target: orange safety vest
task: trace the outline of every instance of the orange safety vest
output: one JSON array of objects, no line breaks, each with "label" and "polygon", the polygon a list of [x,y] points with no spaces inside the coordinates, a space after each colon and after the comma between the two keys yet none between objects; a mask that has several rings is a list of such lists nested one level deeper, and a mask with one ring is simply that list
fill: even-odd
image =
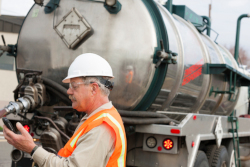
[{"label": "orange safety vest", "polygon": [[92,129],[100,125],[105,122],[106,123],[114,130],[116,137],[115,143],[115,147],[114,151],[109,160],[107,164],[107,167],[125,167],[126,157],[126,151],[127,145],[126,136],[122,120],[119,114],[116,109],[113,107],[110,109],[101,110],[89,118],[81,125],[77,131],[71,138],[64,147],[58,153],[59,156],[64,157],[68,157],[72,154],[76,147],[76,144],[79,138],[83,135],[88,132]]}]

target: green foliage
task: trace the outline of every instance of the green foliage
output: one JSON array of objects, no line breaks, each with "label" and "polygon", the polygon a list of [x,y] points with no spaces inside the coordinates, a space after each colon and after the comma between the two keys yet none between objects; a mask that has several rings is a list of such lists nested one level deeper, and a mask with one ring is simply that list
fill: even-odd
[{"label": "green foliage", "polygon": [[0,131],[3,131],[3,129],[0,125]]}]

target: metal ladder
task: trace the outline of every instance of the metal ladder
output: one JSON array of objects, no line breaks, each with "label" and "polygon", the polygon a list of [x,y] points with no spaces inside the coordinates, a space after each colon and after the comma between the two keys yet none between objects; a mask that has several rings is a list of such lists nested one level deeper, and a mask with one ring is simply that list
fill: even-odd
[{"label": "metal ladder", "polygon": [[[229,133],[230,131],[233,135],[233,142],[234,152],[235,162],[235,166],[237,167],[237,163],[238,161],[238,166],[241,167],[240,155],[239,146],[238,128],[239,129],[238,119],[239,118],[235,117],[235,111],[233,111],[233,113],[228,117],[228,121],[231,122],[232,129],[229,129]],[[237,150],[235,145],[235,144],[237,144]],[[235,129],[234,126],[234,122],[235,124]],[[236,132],[236,137],[235,135]]]}]

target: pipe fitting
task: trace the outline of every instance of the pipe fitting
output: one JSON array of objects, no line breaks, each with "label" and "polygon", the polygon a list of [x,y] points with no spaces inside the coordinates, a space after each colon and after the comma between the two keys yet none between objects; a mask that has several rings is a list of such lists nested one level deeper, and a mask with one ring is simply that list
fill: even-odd
[{"label": "pipe fitting", "polygon": [[29,108],[30,110],[30,103],[28,99],[21,97],[16,100],[20,101],[22,103],[24,111],[25,113]]},{"label": "pipe fitting", "polygon": [[29,109],[31,108],[32,110],[35,109],[36,105],[36,103],[33,97],[29,96],[30,95],[25,95],[24,97],[28,102],[30,106]]},{"label": "pipe fitting", "polygon": [[23,158],[24,154],[23,151],[16,149],[14,149],[11,153],[11,158],[14,162],[18,162],[19,161]]},{"label": "pipe fitting", "polygon": [[16,116],[19,112],[20,113],[23,108],[23,107],[22,103],[18,102],[9,102],[9,105],[14,106],[15,110],[15,111]]},{"label": "pipe fitting", "polygon": [[108,6],[112,7],[113,6],[117,3],[117,0],[105,0],[105,2]]},{"label": "pipe fitting", "polygon": [[170,55],[164,51],[158,51],[157,54],[158,57],[169,60],[170,58],[171,60],[171,55]]},{"label": "pipe fitting", "polygon": [[[16,115],[23,111],[24,112],[28,111],[32,106],[35,102],[32,103],[32,98],[28,96],[26,97],[21,97],[17,99],[19,101],[15,102],[9,102],[9,105],[4,108],[1,110],[0,111],[0,118],[1,118],[7,114],[10,113],[14,113]],[[28,97],[30,98],[27,98]]]},{"label": "pipe fitting", "polygon": [[234,57],[238,65],[239,63],[238,64],[239,52],[239,46],[240,32],[241,20],[246,17],[250,17],[250,14],[243,14],[239,16],[237,20],[236,36],[235,44],[235,48]]},{"label": "pipe fitting", "polygon": [[11,50],[12,49],[8,46],[6,46],[0,45],[0,50],[4,51],[5,53],[5,51],[10,52]]},{"label": "pipe fitting", "polygon": [[104,5],[104,6],[107,10],[108,12],[112,14],[116,14],[121,10],[122,6],[118,0],[105,0]]}]

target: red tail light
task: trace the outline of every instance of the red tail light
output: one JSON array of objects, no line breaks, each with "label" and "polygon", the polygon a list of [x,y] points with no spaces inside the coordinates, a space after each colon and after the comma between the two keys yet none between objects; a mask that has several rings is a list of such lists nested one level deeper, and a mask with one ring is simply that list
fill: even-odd
[{"label": "red tail light", "polygon": [[29,132],[30,132],[30,127],[27,125],[25,125],[23,126],[26,131]]},{"label": "red tail light", "polygon": [[176,134],[180,134],[180,130],[178,129],[171,129],[171,133]]},{"label": "red tail light", "polygon": [[171,150],[173,148],[174,144],[172,140],[170,139],[165,139],[163,142],[163,147],[167,150]]}]

